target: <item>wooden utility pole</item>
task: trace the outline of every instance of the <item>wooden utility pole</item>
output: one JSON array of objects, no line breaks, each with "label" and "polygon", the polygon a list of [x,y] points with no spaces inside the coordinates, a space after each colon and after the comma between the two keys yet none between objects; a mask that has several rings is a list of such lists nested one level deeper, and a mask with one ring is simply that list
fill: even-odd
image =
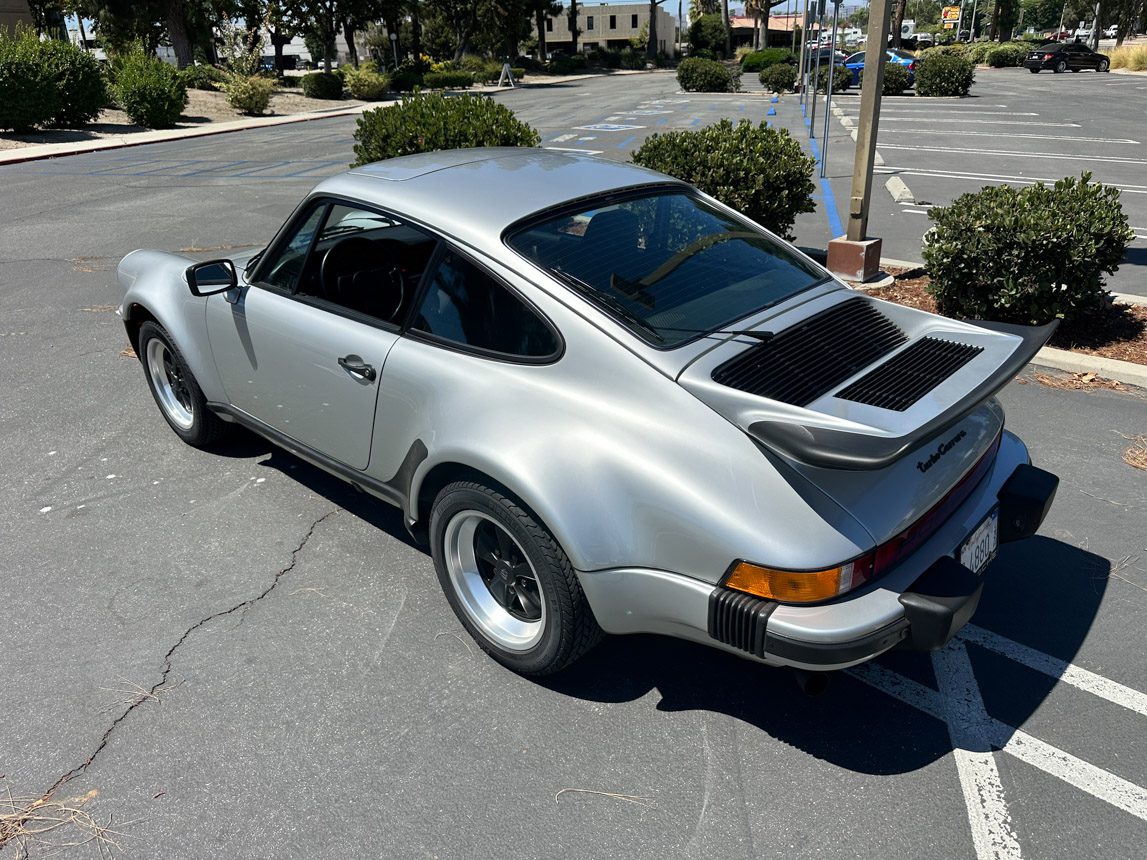
[{"label": "wooden utility pole", "polygon": [[828,251],[828,267],[832,271],[853,280],[865,280],[875,274],[879,266],[881,243],[879,239],[869,239],[867,234],[880,106],[892,0],[871,0],[865,53],[864,80],[861,89],[860,110],[846,236],[830,241]]}]

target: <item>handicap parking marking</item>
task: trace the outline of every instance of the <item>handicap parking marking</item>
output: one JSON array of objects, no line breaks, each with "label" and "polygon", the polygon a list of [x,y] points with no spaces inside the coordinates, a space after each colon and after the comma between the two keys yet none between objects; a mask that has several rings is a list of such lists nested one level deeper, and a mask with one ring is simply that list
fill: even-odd
[{"label": "handicap parking marking", "polygon": [[620,131],[626,131],[645,128],[646,126],[616,123],[608,123],[605,122],[575,127],[578,130],[601,131],[607,131],[611,132]]},{"label": "handicap parking marking", "polygon": [[551,143],[559,143],[567,141],[574,139],[577,135],[570,133],[560,135],[552,139]]}]

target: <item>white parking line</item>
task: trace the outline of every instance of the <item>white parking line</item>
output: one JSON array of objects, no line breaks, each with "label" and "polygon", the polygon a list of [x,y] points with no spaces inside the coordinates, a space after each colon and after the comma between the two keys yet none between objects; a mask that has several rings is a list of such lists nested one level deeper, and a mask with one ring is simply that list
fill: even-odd
[{"label": "white parking line", "polygon": [[594,155],[601,154],[602,150],[584,149],[567,147],[553,146],[545,146],[544,149],[559,151],[571,152],[589,155]]},{"label": "white parking line", "polygon": [[[1031,185],[1040,182],[1052,184],[1059,179],[1053,178],[980,173],[967,171],[939,170],[925,168],[886,166],[876,172],[932,178],[944,178],[982,182],[988,180],[1013,184]],[[1147,194],[1147,186],[1107,183],[1119,189],[1122,193]]]},{"label": "white parking line", "polygon": [[989,740],[991,719],[987,714],[963,643],[954,642],[931,656],[940,690],[941,701],[968,814],[974,847],[978,858],[1006,858],[1018,860],[1022,854],[1004,795],[1003,787]]},{"label": "white parking line", "polygon": [[[880,118],[881,126],[886,122],[925,122],[929,124],[940,123],[957,123],[966,125],[977,124],[983,124],[1017,126],[1034,126],[1044,128],[1081,128],[1080,123],[1064,122],[1043,122],[1000,120],[968,119],[960,118],[939,118],[928,116],[923,116],[919,118],[902,116],[886,117],[882,114]],[[1013,116],[1016,114],[998,114],[1002,116]]]},{"label": "white parking line", "polygon": [[994,150],[951,147],[937,147],[891,144],[881,144],[882,148],[888,150],[900,150],[972,155],[976,156],[991,155],[1058,160],[1085,161],[1114,164],[1147,165],[1147,160],[1116,156],[1096,156],[1010,150]]},{"label": "white parking line", "polygon": [[[1030,139],[1072,141],[1094,143],[1123,144],[1140,145],[1140,141],[1129,139],[1115,139],[1082,137],[1065,135],[1045,135],[1028,133],[977,131],[931,130],[901,128],[888,128],[880,131],[884,133],[902,133],[915,135],[974,136],[1000,137]],[[842,118],[842,122],[847,118]]]},{"label": "white parking line", "polygon": [[1147,695],[1086,670],[974,625],[968,625],[959,633],[959,638],[998,653],[1023,665],[1147,717]]}]

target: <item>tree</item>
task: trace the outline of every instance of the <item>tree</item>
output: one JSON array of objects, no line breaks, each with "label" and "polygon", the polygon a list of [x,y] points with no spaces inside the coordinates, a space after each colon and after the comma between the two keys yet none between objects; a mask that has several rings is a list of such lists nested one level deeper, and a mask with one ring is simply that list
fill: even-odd
[{"label": "tree", "polygon": [[722,16],[725,29],[725,41],[723,54],[726,58],[732,55],[731,36],[731,29],[728,0],[722,0]]},{"label": "tree", "polygon": [[691,24],[704,15],[718,14],[721,8],[719,0],[690,0],[690,6],[688,15],[688,19]]},{"label": "tree", "polygon": [[568,15],[568,20],[571,37],[571,53],[577,53],[578,43],[578,38],[580,31],[577,26],[577,19],[578,7],[577,0],[571,0]]},{"label": "tree", "polygon": [[[896,48],[900,48],[902,43],[901,34],[907,0],[896,0],[892,17],[890,46]],[[869,33],[870,38],[873,35]]]},{"label": "tree", "polygon": [[646,47],[646,56],[651,60],[655,60],[658,52],[658,43],[657,20],[658,7],[667,0],[650,0],[649,9],[648,37]]},{"label": "tree", "polygon": [[538,41],[538,60],[544,64],[547,60],[546,37],[545,23],[547,18],[560,14],[561,6],[556,0],[533,0],[533,12]]}]

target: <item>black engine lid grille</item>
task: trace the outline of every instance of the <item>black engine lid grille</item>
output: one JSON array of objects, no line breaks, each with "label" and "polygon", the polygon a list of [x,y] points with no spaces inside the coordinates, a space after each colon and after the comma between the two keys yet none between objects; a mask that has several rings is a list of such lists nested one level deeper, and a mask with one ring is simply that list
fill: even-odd
[{"label": "black engine lid grille", "polygon": [[798,406],[805,406],[863,368],[893,351],[907,340],[903,332],[872,303],[860,297],[854,297],[816,314],[718,366],[711,375],[715,382],[743,391]]},{"label": "black engine lid grille", "polygon": [[927,336],[901,352],[835,395],[843,399],[896,411],[904,411],[981,352],[983,348]]}]

